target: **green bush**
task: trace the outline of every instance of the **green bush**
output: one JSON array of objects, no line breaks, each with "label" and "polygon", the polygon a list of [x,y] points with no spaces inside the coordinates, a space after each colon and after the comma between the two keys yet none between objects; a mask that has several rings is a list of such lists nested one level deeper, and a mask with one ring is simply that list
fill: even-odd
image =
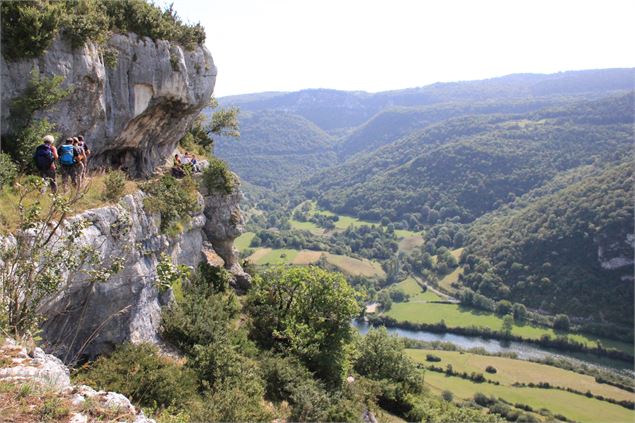
[{"label": "green bush", "polygon": [[103,56],[104,65],[108,68],[112,69],[116,68],[118,61],[118,57],[119,53],[117,49],[113,48],[104,48],[102,51],[102,58]]},{"label": "green bush", "polygon": [[64,19],[62,20],[63,34],[69,41],[73,49],[81,48],[89,39],[101,45],[105,42],[108,34],[109,26],[109,17],[107,11],[107,5],[104,1],[86,0],[66,2],[66,14]]},{"label": "green bush", "polygon": [[0,190],[6,186],[12,186],[14,182],[17,175],[17,167],[9,155],[4,153],[0,153]]},{"label": "green bush", "polygon": [[55,137],[59,136],[54,131],[55,125],[51,123],[46,119],[32,121],[27,127],[21,129],[17,134],[13,134],[3,139],[7,145],[3,145],[11,155],[21,172],[35,171],[35,164],[33,159],[33,155],[37,146],[41,144],[44,136],[51,133]]},{"label": "green bush", "polygon": [[100,0],[54,1],[36,0],[34,1],[10,1],[2,2],[1,10],[2,18],[2,55],[9,60],[40,57],[50,45],[57,34],[61,32],[74,48],[82,47],[89,39],[102,45],[110,32],[124,33],[133,32],[141,36],[147,36],[154,40],[161,39],[176,42],[190,51],[205,42],[205,30],[200,24],[190,25],[183,23],[171,6],[163,10],[159,7],[143,0]]},{"label": "green bush", "polygon": [[161,216],[160,228],[162,232],[171,234],[180,233],[191,218],[191,214],[200,211],[200,206],[198,202],[198,192],[195,184],[190,177],[179,180],[169,175],[164,175],[158,180],[146,183],[141,187],[148,195],[144,200],[144,205],[146,209],[152,212],[159,212]]},{"label": "green bush", "polygon": [[116,202],[121,198],[125,191],[126,179],[126,175],[123,171],[119,170],[110,170],[106,175],[104,182],[104,187],[102,193],[102,198],[106,201]]},{"label": "green bush", "polygon": [[81,370],[74,382],[86,384],[105,390],[118,392],[128,396],[131,400],[144,406],[153,408],[175,406],[182,408],[186,408],[191,399],[196,397],[197,389],[197,381],[193,371],[174,363],[171,359],[161,356],[156,346],[148,344],[135,345],[131,344],[124,344],[116,349],[110,357],[102,356],[85,369]]},{"label": "green bush", "polygon": [[439,362],[443,360],[439,357],[435,355],[431,354],[426,354],[426,361],[433,362]]},{"label": "green bush", "polygon": [[355,298],[355,292],[340,273],[334,273],[312,266],[307,267],[275,268],[255,277],[245,308],[251,318],[251,337],[264,348],[273,350],[298,357],[316,376],[332,386],[338,386],[350,367],[350,348],[353,338],[353,334],[350,322],[361,310]]},{"label": "green bush", "polygon": [[203,185],[211,192],[222,192],[229,194],[234,190],[237,181],[225,162],[212,156],[209,162],[209,166],[203,171]]},{"label": "green bush", "polygon": [[20,1],[1,1],[2,39],[2,55],[9,60],[16,60],[22,58],[34,58],[40,56],[50,45],[58,31],[63,11],[63,2],[47,2],[39,0],[26,2]]}]

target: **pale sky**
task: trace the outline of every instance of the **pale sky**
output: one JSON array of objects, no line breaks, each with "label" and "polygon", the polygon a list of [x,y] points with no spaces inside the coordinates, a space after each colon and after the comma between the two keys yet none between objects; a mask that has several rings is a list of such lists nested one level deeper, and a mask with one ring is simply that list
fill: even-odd
[{"label": "pale sky", "polygon": [[183,19],[192,23],[199,22],[206,28],[206,45],[211,52],[219,71],[215,93],[217,97],[236,94],[269,91],[293,91],[308,88],[327,88],[373,92],[422,86],[437,82],[482,79],[516,73],[550,73],[569,70],[621,67],[635,67],[635,0],[623,0],[389,0],[159,0],[156,4],[174,3],[174,8]]}]

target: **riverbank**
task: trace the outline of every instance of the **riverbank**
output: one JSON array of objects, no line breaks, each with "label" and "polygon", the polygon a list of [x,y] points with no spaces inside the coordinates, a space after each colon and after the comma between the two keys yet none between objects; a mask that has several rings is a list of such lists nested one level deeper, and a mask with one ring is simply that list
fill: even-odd
[{"label": "riverbank", "polygon": [[566,353],[585,353],[620,361],[629,365],[631,370],[634,359],[633,355],[626,352],[613,349],[605,349],[600,346],[592,347],[588,347],[578,342],[569,339],[565,337],[557,338],[552,338],[548,336],[544,336],[538,339],[525,337],[492,330],[487,328],[477,327],[449,327],[442,323],[433,324],[419,323],[415,323],[404,321],[400,322],[388,316],[379,316],[369,315],[367,317],[369,325],[376,326],[385,326],[389,328],[398,328],[407,330],[413,332],[430,332],[440,334],[450,333],[470,337],[481,337],[487,339],[495,339],[508,342],[528,343]]}]

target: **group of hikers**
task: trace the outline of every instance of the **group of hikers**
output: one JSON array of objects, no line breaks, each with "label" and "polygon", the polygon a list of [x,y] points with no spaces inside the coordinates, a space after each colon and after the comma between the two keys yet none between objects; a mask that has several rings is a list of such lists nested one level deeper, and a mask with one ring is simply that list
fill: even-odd
[{"label": "group of hikers", "polygon": [[[88,159],[91,153],[82,135],[67,138],[62,146],[56,147],[54,137],[50,134],[43,137],[42,144],[37,147],[33,157],[40,176],[47,181],[53,193],[57,193],[58,188],[56,180],[58,169],[61,175],[63,191],[67,191],[69,179],[77,190],[88,175]],[[200,165],[195,156],[188,152],[181,156],[175,153],[172,175],[177,178],[182,178],[188,174],[201,172]],[[59,160],[59,168],[55,163]]]},{"label": "group of hikers", "polygon": [[182,158],[179,154],[175,154],[174,159],[172,170],[172,175],[176,178],[180,178],[184,177],[187,173],[196,173],[201,171],[199,164],[195,156],[186,151]]},{"label": "group of hikers", "polygon": [[91,153],[82,135],[67,138],[62,146],[56,147],[54,144],[55,141],[53,136],[49,134],[43,137],[43,143],[37,147],[33,157],[40,176],[48,182],[53,193],[57,192],[57,188],[56,176],[58,168],[55,161],[59,161],[59,170],[61,175],[62,185],[65,192],[69,179],[77,190],[88,175],[88,158]]}]

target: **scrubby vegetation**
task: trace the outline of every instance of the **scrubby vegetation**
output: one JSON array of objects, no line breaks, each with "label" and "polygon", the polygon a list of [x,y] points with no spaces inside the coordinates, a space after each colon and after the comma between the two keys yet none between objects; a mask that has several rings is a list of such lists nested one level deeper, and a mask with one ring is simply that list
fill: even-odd
[{"label": "scrubby vegetation", "polygon": [[73,48],[82,47],[89,39],[99,44],[104,43],[110,33],[124,33],[133,32],[141,36],[177,42],[189,50],[205,42],[205,32],[200,24],[190,25],[183,22],[171,6],[164,9],[143,0],[90,0],[53,2],[38,0],[26,2],[3,2],[1,7],[2,25],[2,54],[6,59],[13,60],[38,57],[48,48],[55,37],[60,34],[69,41]]},{"label": "scrubby vegetation", "polygon": [[160,227],[161,231],[168,234],[175,235],[182,232],[191,219],[191,214],[200,211],[200,205],[198,201],[198,190],[195,182],[189,177],[179,180],[169,175],[165,175],[158,179],[146,183],[140,187],[149,195],[144,200],[144,206],[150,211],[160,213],[161,217]]}]

